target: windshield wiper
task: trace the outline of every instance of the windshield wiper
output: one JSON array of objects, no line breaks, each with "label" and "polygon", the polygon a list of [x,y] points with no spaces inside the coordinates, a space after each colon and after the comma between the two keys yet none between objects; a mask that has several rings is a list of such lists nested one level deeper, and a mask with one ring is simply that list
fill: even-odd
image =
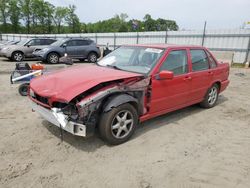
[{"label": "windshield wiper", "polygon": [[118,70],[122,70],[122,69],[115,65],[107,65],[105,66],[110,67]]}]

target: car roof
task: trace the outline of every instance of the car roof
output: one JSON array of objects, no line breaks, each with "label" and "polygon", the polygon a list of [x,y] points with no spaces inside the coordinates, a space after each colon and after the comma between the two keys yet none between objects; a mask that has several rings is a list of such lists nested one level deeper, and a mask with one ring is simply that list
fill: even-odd
[{"label": "car roof", "polygon": [[68,40],[90,40],[93,41],[91,39],[87,38],[68,38]]},{"label": "car roof", "polygon": [[56,40],[58,39],[52,38],[46,38],[40,37],[37,37],[33,38],[27,38],[28,40],[39,39],[45,39]]},{"label": "car roof", "polygon": [[140,47],[155,48],[166,48],[164,49],[169,48],[204,48],[203,46],[193,45],[187,45],[171,44],[166,44],[161,43],[157,44],[141,44],[125,45],[126,46],[136,46]]}]

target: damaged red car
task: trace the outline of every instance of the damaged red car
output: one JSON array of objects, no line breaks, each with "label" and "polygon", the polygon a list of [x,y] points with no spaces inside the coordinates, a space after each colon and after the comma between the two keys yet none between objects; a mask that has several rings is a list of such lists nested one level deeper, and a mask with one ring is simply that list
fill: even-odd
[{"label": "damaged red car", "polygon": [[210,52],[206,48],[197,46],[184,46],[160,44],[158,45],[144,45],[122,46],[106,56],[95,65],[86,65],[74,66],[46,75],[33,79],[30,84],[29,98],[31,99],[33,110],[38,112],[47,120],[53,124],[74,135],[85,137],[91,135],[98,130],[102,139],[111,144],[120,144],[126,141],[131,137],[139,123],[157,116],[198,103],[203,107],[210,108],[216,104],[219,94],[228,86],[229,66],[227,63],[219,63]]}]

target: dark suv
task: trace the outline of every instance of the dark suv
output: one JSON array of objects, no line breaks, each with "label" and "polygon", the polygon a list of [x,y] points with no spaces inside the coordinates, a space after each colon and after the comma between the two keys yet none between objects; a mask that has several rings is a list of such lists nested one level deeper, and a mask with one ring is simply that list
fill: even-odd
[{"label": "dark suv", "polygon": [[100,56],[100,51],[98,47],[96,46],[95,42],[89,39],[77,38],[79,39],[63,39],[59,40],[48,47],[43,49],[39,51],[34,52],[33,55],[40,58],[42,61],[47,62],[53,64],[55,64],[59,62],[59,58],[63,56],[66,52],[69,57],[83,61],[86,59],[90,62],[95,63]]}]

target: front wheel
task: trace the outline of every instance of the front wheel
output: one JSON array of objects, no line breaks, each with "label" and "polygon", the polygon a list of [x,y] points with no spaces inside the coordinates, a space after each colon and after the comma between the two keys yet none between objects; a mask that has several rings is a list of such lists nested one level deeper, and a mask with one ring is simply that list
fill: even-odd
[{"label": "front wheel", "polygon": [[132,135],[133,134],[138,123],[138,116],[137,112],[133,106],[127,103],[114,108],[110,111],[105,113],[101,116],[99,127],[99,132],[102,139],[110,144],[115,145],[117,145],[126,142]]},{"label": "front wheel", "polygon": [[217,84],[214,84],[208,91],[204,99],[200,104],[202,107],[207,108],[211,108],[215,106],[217,101],[219,92],[219,88]]},{"label": "front wheel", "polygon": [[47,61],[48,63],[53,64],[57,64],[59,61],[59,55],[57,53],[53,53],[53,52],[49,54],[48,53]]},{"label": "front wheel", "polygon": [[11,59],[17,62],[19,62],[23,60],[24,58],[24,54],[21,52],[13,52]]},{"label": "front wheel", "polygon": [[28,92],[29,84],[27,83],[22,84],[20,85],[18,90],[20,95],[23,96],[27,96]]}]

